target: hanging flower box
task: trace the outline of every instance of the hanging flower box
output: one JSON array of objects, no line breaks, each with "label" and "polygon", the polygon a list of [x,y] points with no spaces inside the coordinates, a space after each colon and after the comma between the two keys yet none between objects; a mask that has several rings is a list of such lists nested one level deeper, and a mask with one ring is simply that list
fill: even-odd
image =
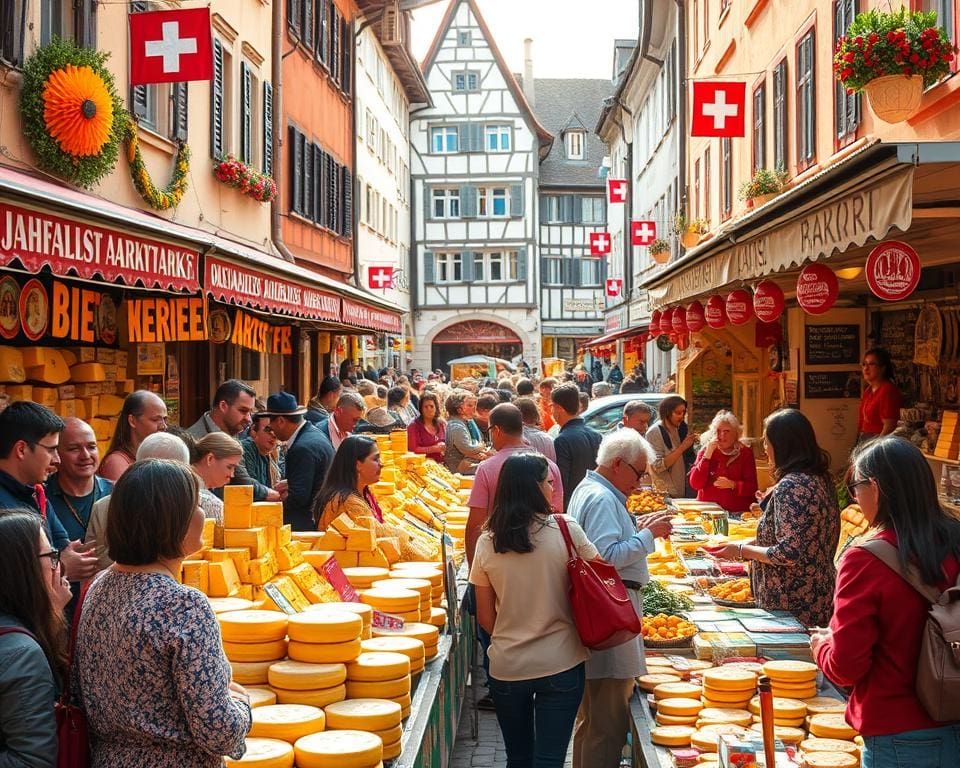
[{"label": "hanging flower box", "polygon": [[262,203],[269,203],[277,197],[277,188],[273,179],[250,167],[232,155],[220,158],[215,164],[213,170],[214,174],[218,180],[227,185],[238,189],[241,193]]},{"label": "hanging flower box", "polygon": [[670,245],[667,240],[658,238],[651,242],[649,246],[650,255],[657,264],[664,264],[668,262],[671,254],[670,249]]}]

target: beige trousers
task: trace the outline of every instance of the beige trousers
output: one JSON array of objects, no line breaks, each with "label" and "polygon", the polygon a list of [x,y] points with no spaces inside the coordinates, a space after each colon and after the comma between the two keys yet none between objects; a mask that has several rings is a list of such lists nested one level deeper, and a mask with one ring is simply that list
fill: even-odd
[{"label": "beige trousers", "polygon": [[635,684],[633,679],[604,679],[587,679],[575,726],[573,748],[573,768],[618,768],[630,725],[630,700]]}]

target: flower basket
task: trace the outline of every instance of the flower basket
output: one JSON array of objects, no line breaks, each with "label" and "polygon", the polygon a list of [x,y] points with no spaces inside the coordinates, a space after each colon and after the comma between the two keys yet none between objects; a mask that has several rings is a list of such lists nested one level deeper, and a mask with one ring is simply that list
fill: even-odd
[{"label": "flower basket", "polygon": [[755,207],[759,207],[764,205],[772,200],[777,197],[777,193],[769,193],[760,195],[751,198]]},{"label": "flower basket", "polygon": [[277,188],[273,179],[250,167],[232,155],[228,155],[219,159],[214,165],[213,172],[217,179],[228,186],[236,188],[243,194],[261,203],[269,203],[277,197]]},{"label": "flower basket", "polygon": [[691,227],[689,228],[682,234],[681,239],[684,248],[689,249],[694,247],[699,243],[700,237],[699,233]]},{"label": "flower basket", "polygon": [[671,255],[671,251],[669,243],[663,239],[656,239],[650,244],[649,249],[651,257],[658,264],[664,264],[668,262]]},{"label": "flower basket", "polygon": [[871,109],[879,120],[889,123],[897,123],[909,119],[918,109],[923,91],[923,77],[919,75],[904,76],[900,75],[887,75],[871,81],[864,87]]}]

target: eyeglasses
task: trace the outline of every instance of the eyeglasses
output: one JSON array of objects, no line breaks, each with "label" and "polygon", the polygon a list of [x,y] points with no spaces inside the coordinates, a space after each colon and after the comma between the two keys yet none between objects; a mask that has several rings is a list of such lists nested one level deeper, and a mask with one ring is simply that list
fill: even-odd
[{"label": "eyeglasses", "polygon": [[630,462],[624,461],[624,463],[632,469],[636,476],[637,480],[642,480],[645,478],[649,479],[651,475],[647,472],[642,473],[635,468]]},{"label": "eyeglasses", "polygon": [[871,362],[865,361],[860,364],[861,368],[873,367],[877,367],[879,363],[875,362]]},{"label": "eyeglasses", "polygon": [[39,558],[50,558],[51,570],[57,570],[60,566],[60,552],[54,549],[49,551],[37,554]]},{"label": "eyeglasses", "polygon": [[59,445],[55,445],[51,446],[38,442],[32,442],[28,444],[35,446],[43,448],[52,456],[57,455],[59,449]]},{"label": "eyeglasses", "polygon": [[861,479],[863,480],[854,481],[847,484],[847,489],[848,493],[851,498],[855,498],[857,495],[857,487],[868,485],[872,482],[871,479]]}]

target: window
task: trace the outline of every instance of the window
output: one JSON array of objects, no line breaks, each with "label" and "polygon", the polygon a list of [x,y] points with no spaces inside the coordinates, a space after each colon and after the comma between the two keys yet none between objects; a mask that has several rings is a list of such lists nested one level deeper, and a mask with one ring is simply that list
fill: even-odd
[{"label": "window", "polygon": [[508,152],[511,148],[511,130],[509,125],[488,125],[485,130],[486,132],[486,147],[488,152]]},{"label": "window", "polygon": [[[350,237],[352,233],[353,178],[349,169],[339,163],[319,146],[308,141],[306,136],[291,124],[289,128],[290,186],[290,210],[300,216],[343,237]],[[376,222],[371,220],[376,214],[375,194],[368,185],[365,191],[364,209],[367,215],[366,223],[376,229]]]},{"label": "window", "polygon": [[[139,125],[173,140],[187,140],[188,83],[182,83],[144,85],[131,87],[130,94],[131,110],[136,117]],[[145,2],[136,2],[131,4],[131,12],[135,13],[158,9]],[[224,77],[228,76],[224,69],[216,70],[218,60],[214,58],[215,78],[220,74],[221,89]],[[221,47],[220,64],[224,65],[224,55]],[[220,41],[216,39],[215,44],[219,45]],[[226,119],[221,115],[220,120]]]},{"label": "window", "polygon": [[432,218],[437,219],[448,219],[460,217],[460,194],[459,189],[434,189],[431,191],[432,203],[431,210]]},{"label": "window", "polygon": [[765,83],[761,83],[753,92],[753,157],[752,170],[755,172],[766,167],[765,136],[765,110],[766,106],[765,97],[766,88]]},{"label": "window", "polygon": [[229,152],[228,139],[230,135],[229,126],[229,105],[232,81],[231,72],[231,57],[220,40],[214,37],[213,44],[213,79],[211,85],[211,154],[215,160]]},{"label": "window", "polygon": [[[95,23],[96,17],[96,3],[92,0],[41,0],[35,5],[39,6],[40,20],[40,45],[47,45],[54,36],[73,41],[84,47],[96,47]],[[19,51],[13,49],[18,56],[22,56],[22,39],[24,6],[29,4],[25,1],[3,0],[0,4],[0,28],[5,42],[8,33],[21,41]],[[146,7],[146,3],[132,3],[131,6],[142,5]],[[6,59],[14,64],[13,59]]]},{"label": "window", "polygon": [[[860,122],[861,98],[858,93],[848,94],[840,82],[835,82],[835,134],[838,144],[842,146],[856,139],[857,126]],[[836,0],[834,10],[834,40],[835,44],[844,34],[858,12],[858,0]],[[943,3],[947,8],[952,10],[952,3]],[[923,5],[933,4],[937,5],[940,3],[927,3]],[[951,30],[951,25],[945,27]],[[938,12],[938,19],[942,18]]]},{"label": "window", "polygon": [[704,207],[704,211],[703,218],[711,219],[711,152],[709,146],[704,153],[704,183],[703,187]]},{"label": "window", "polygon": [[581,205],[581,217],[580,221],[585,224],[602,224],[606,223],[606,202],[605,198],[599,197],[584,197],[580,199]]},{"label": "window", "polygon": [[797,85],[796,89],[797,111],[797,135],[798,167],[805,168],[815,162],[816,150],[816,117],[814,69],[815,41],[815,30],[811,29],[800,41],[797,47]]},{"label": "window", "polygon": [[240,139],[239,158],[245,163],[250,164],[254,157],[254,120],[253,115],[257,112],[255,101],[256,97],[259,92],[259,86],[251,66],[245,62],[241,62],[240,97],[239,121],[240,125]]},{"label": "window", "polygon": [[472,34],[470,30],[462,30],[458,31],[457,38],[457,42],[458,46],[472,46]]},{"label": "window", "polygon": [[431,144],[433,153],[437,154],[442,153],[454,153],[458,151],[458,134],[457,127],[437,127],[431,129]]},{"label": "window", "polygon": [[506,187],[481,187],[477,189],[478,195],[478,211],[477,215],[481,217],[504,217],[509,215],[508,200],[508,195]]},{"label": "window", "polygon": [[472,92],[479,91],[480,76],[478,71],[472,70],[467,70],[453,73],[453,81],[454,91],[463,92]]},{"label": "window", "polygon": [[518,280],[517,259],[517,251],[508,252],[497,252],[485,254],[482,259],[476,259],[474,267],[475,271],[474,280],[483,280],[484,278],[478,275],[477,270],[481,262],[485,265],[486,278],[487,282],[512,282]]},{"label": "window", "polygon": [[699,158],[695,160],[694,169],[694,174],[693,178],[694,184],[694,197],[693,218],[701,218],[700,202],[701,190],[700,172],[701,162]]},{"label": "window", "polygon": [[693,34],[693,50],[695,59],[699,59],[700,44],[699,46],[700,37],[699,14],[700,0],[693,0],[692,24]]},{"label": "window", "polygon": [[462,265],[462,257],[460,253],[438,253],[435,258],[436,280],[437,283],[444,283],[459,282],[463,280]]},{"label": "window", "polygon": [[273,100],[272,83],[264,81],[263,86],[263,107],[262,122],[263,148],[262,171],[269,176],[273,174]]},{"label": "window", "polygon": [[773,75],[773,127],[774,163],[775,169],[787,169],[789,162],[787,148],[787,66],[785,58],[775,67]]},{"label": "window", "polygon": [[710,0],[702,0],[703,14],[703,47],[706,48],[710,40],[710,21],[709,6]]},{"label": "window", "polygon": [[[603,260],[594,258],[593,259],[586,258],[575,260],[575,268],[579,267],[579,275],[580,279],[578,285],[583,286],[599,286],[601,283],[601,275]],[[576,264],[579,260],[579,265]]]},{"label": "window", "polygon": [[583,144],[584,132],[577,130],[567,132],[565,139],[567,159],[574,160],[581,160],[584,156]]},{"label": "window", "polygon": [[545,285],[561,285],[564,283],[563,276],[563,259],[558,256],[548,256],[543,258],[542,277]]},{"label": "window", "polygon": [[733,186],[733,176],[731,142],[730,137],[725,137],[721,139],[721,154],[722,158],[721,171],[721,198],[722,218],[728,218],[731,214],[732,208]]},{"label": "window", "polygon": [[[921,0],[919,4],[923,11],[936,11],[937,15],[937,25],[943,27],[947,33],[947,37],[952,41],[955,41],[954,28],[954,3],[950,0]],[[839,34],[843,34],[844,29]]]}]

